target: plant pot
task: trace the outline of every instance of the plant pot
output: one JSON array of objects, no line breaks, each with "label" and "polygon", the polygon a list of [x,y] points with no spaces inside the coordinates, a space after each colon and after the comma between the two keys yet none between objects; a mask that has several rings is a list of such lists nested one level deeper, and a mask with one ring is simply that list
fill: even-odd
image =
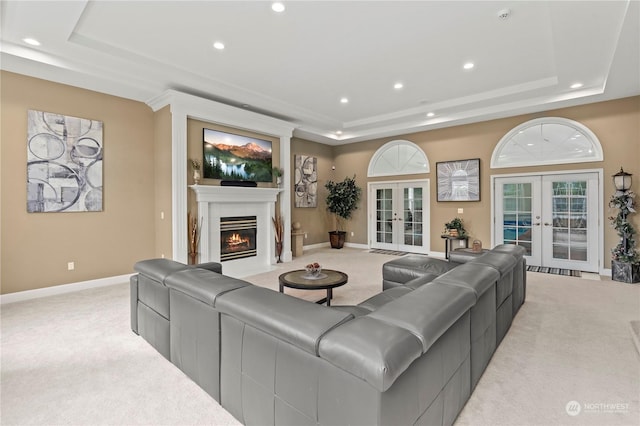
[{"label": "plant pot", "polygon": [[345,240],[346,232],[344,231],[330,231],[329,234],[331,248],[339,249],[343,248]]},{"label": "plant pot", "polygon": [[640,283],[640,263],[635,263],[623,262],[612,260],[612,280],[621,282],[630,283]]}]

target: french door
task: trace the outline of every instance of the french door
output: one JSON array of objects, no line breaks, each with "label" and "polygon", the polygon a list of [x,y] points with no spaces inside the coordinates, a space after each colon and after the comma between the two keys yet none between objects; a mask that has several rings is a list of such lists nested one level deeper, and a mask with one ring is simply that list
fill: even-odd
[{"label": "french door", "polygon": [[513,177],[495,178],[494,210],[495,214],[494,240],[496,244],[518,244],[525,248],[528,265],[573,269],[591,272],[599,272],[599,213],[601,209],[599,205],[598,189],[599,181],[597,173],[576,173],[574,174],[532,175]]},{"label": "french door", "polygon": [[422,253],[427,253],[429,249],[429,180],[422,181],[412,181],[384,183],[373,183],[369,185],[369,215],[369,239],[371,248]]}]

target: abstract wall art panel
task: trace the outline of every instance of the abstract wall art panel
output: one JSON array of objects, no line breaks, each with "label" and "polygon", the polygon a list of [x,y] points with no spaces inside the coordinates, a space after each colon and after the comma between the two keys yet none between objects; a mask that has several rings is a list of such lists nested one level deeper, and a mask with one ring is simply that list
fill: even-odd
[{"label": "abstract wall art panel", "polygon": [[27,150],[27,212],[94,212],[103,210],[103,123],[98,121],[33,110],[28,110]]},{"label": "abstract wall art panel", "polygon": [[295,199],[295,207],[308,208],[313,208],[317,207],[317,158],[303,155],[295,155],[295,181],[294,185]]}]

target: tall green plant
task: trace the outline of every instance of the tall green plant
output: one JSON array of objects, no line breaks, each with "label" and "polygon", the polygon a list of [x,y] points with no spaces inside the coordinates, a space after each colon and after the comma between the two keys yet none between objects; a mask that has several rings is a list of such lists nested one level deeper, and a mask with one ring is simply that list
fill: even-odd
[{"label": "tall green plant", "polygon": [[331,213],[335,214],[337,230],[344,230],[344,221],[349,220],[352,216],[353,211],[357,209],[357,205],[361,196],[361,188],[356,185],[356,176],[351,177],[346,177],[342,182],[334,182],[330,180],[324,185],[328,192],[326,200],[327,210]]}]

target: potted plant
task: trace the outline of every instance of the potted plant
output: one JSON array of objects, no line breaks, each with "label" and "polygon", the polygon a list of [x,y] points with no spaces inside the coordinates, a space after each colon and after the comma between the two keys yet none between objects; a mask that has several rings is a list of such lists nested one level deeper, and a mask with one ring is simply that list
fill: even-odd
[{"label": "potted plant", "polygon": [[612,226],[617,232],[620,239],[618,244],[611,250],[612,256],[612,280],[630,283],[635,283],[640,282],[640,256],[636,250],[635,229],[628,219],[629,215],[636,212],[634,199],[635,195],[632,191],[617,191],[611,198],[608,206],[619,210],[616,216],[609,217]]},{"label": "potted plant", "polygon": [[274,167],[272,169],[272,176],[275,177],[276,180],[276,184],[279,186],[282,182],[283,170],[282,168]]},{"label": "potted plant", "polygon": [[446,232],[449,236],[456,237],[462,237],[466,236],[466,231],[462,219],[456,217],[449,222],[445,223],[445,228]]},{"label": "potted plant", "polygon": [[328,192],[326,199],[327,210],[331,213],[335,215],[336,230],[329,232],[330,240],[332,248],[342,248],[344,244],[346,232],[344,230],[344,221],[349,220],[356,209],[361,195],[361,188],[356,185],[355,174],[352,178],[347,177],[341,182],[334,182],[330,180],[324,185]]}]

